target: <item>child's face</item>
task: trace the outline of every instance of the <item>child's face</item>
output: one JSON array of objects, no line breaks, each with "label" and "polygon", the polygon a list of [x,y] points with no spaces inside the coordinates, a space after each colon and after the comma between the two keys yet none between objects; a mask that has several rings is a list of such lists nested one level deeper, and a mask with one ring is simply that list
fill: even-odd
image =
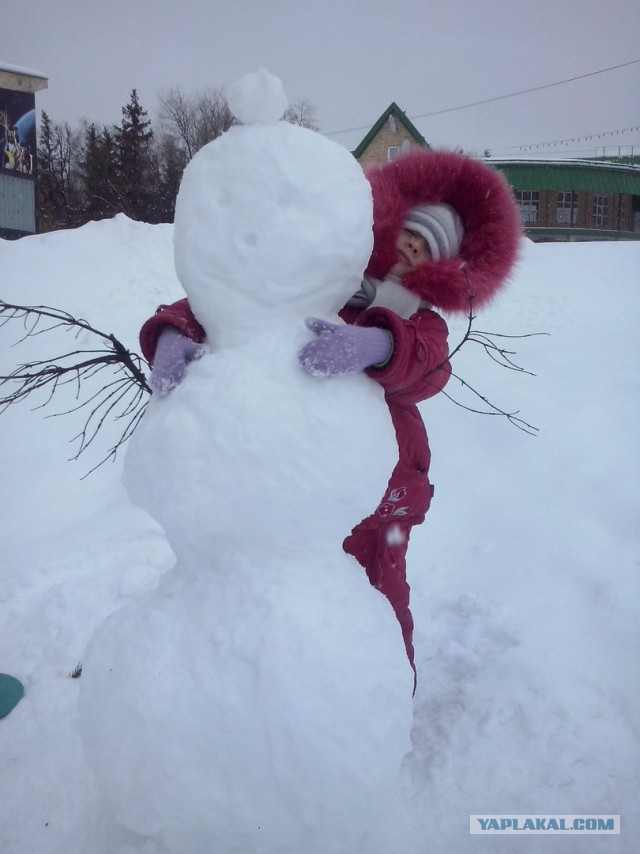
[{"label": "child's face", "polygon": [[431,257],[428,245],[424,237],[417,233],[404,227],[400,232],[396,242],[396,247],[398,259],[397,263],[392,268],[391,272],[397,276],[401,276],[414,270]]}]

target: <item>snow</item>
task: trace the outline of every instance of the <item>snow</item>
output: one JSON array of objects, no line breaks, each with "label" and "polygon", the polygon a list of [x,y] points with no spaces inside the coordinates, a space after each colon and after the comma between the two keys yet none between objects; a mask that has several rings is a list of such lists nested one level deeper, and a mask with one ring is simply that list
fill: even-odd
[{"label": "snow", "polygon": [[228,96],[228,104],[231,111],[238,120],[245,124],[270,124],[276,122],[281,118],[287,107],[288,101],[281,81],[263,68],[257,72],[248,74],[236,81],[230,86]]},{"label": "snow", "polygon": [[[186,169],[176,207],[175,264],[187,297],[208,334],[209,348],[170,395],[152,399],[125,458],[124,481],[132,499],[161,523],[178,562],[154,592],[114,614],[99,630],[85,653],[80,702],[81,728],[87,756],[117,821],[139,835],[153,838],[170,851],[280,852],[283,848],[321,854],[353,850],[364,831],[379,820],[377,804],[387,796],[410,746],[413,676],[394,614],[355,561],[340,550],[346,518],[357,522],[372,510],[371,495],[383,495],[398,450],[382,390],[361,373],[330,382],[310,377],[299,366],[296,353],[309,335],[303,320],[312,311],[327,313],[354,293],[371,250],[372,206],[370,187],[354,158],[343,148],[310,131],[284,123],[237,127],[199,151]],[[174,773],[182,765],[191,768],[188,777]],[[193,708],[209,710],[194,719]]]},{"label": "snow", "polygon": [[[235,127],[193,158],[185,172],[176,206],[175,257],[177,273],[188,293],[193,310],[213,341],[232,347],[264,331],[277,338],[274,323],[295,324],[306,339],[309,335],[300,319],[320,313],[335,314],[358,288],[372,247],[372,205],[370,188],[354,158],[334,143],[309,130],[284,122]],[[210,271],[214,270],[217,292],[213,292]]]},{"label": "snow", "polygon": [[631,163],[627,164],[611,159],[578,159],[559,155],[555,153],[550,155],[538,154],[533,157],[529,154],[512,155],[507,158],[490,156],[486,159],[489,164],[498,163],[502,165],[517,164],[528,164],[533,165],[561,163],[563,167],[572,167],[613,169],[637,173],[640,167]]},{"label": "snow", "polygon": [[0,71],[10,72],[11,73],[25,75],[33,77],[47,79],[48,75],[40,71],[18,65],[10,64],[0,61]]},{"label": "snow", "polygon": [[[390,851],[634,852],[638,836],[638,563],[638,342],[635,320],[639,301],[640,245],[633,243],[527,245],[510,287],[475,322],[479,328],[511,334],[549,333],[509,343],[535,377],[503,371],[469,343],[456,358],[453,369],[498,405],[515,410],[540,430],[533,438],[499,418],[482,417],[456,407],[442,395],[422,406],[431,439],[436,496],[424,525],[413,534],[409,552],[419,682],[413,705],[412,749],[398,778],[398,800],[382,799],[375,805],[383,823],[347,850],[364,854],[386,854]],[[79,696],[90,672],[70,678],[97,630],[177,581],[174,550],[160,526],[131,502],[122,484],[122,458],[80,478],[106,452],[109,438],[99,439],[78,462],[68,462],[84,413],[44,419],[74,402],[69,388],[41,411],[15,405],[2,415],[2,533],[0,670],[23,680],[26,697],[0,724],[0,833],[3,854],[150,854],[209,851],[198,839],[165,850],[148,834],[134,834],[109,820],[104,799],[131,785],[130,796],[148,818],[136,762],[126,764],[110,792],[95,775],[81,735]],[[120,217],[77,229],[0,243],[5,301],[55,305],[84,317],[136,349],[138,327],[157,305],[183,295],[173,269],[172,227],[142,225]],[[620,837],[482,839],[469,836],[469,814],[622,814]],[[70,338],[55,330],[12,346],[21,334],[14,321],[0,332],[2,374],[20,361],[68,350]],[[195,733],[207,732],[211,706],[188,702],[193,661],[178,660],[172,701],[179,716],[190,715]],[[172,784],[193,788],[207,776],[199,764],[175,757]],[[122,665],[141,677],[154,666],[154,649],[140,646]],[[265,547],[260,567],[249,566],[247,586],[274,570]],[[250,767],[257,760],[248,744],[238,743],[238,764]],[[151,729],[146,738],[161,756],[172,747]],[[360,652],[340,648],[335,661],[351,668]],[[294,851],[314,850],[319,828],[308,827],[309,839]],[[334,744],[325,745],[328,765],[343,761]],[[349,458],[339,435],[334,433],[336,458]],[[451,322],[451,341],[457,342],[465,323]],[[375,725],[378,708],[372,705],[362,726]],[[201,820],[204,800],[193,806]],[[317,536],[309,519],[308,541]],[[87,335],[74,344],[90,347]]]}]

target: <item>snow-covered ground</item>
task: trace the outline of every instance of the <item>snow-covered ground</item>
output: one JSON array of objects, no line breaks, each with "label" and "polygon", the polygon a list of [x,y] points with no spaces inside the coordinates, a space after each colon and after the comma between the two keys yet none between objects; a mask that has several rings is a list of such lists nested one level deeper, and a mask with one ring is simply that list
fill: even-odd
[{"label": "snow-covered ground", "polygon": [[[493,402],[520,415],[540,431],[534,437],[517,430],[502,417],[485,417],[460,409],[442,395],[422,406],[432,445],[436,497],[424,525],[414,533],[409,555],[419,680],[410,753],[402,775],[402,803],[360,847],[360,854],[467,852],[635,852],[640,836],[638,721],[639,480],[638,430],[640,354],[635,309],[640,307],[640,243],[528,245],[510,287],[476,320],[475,327],[505,334],[548,333],[509,342],[519,363],[536,376],[504,371],[471,343],[455,358],[454,370]],[[2,558],[0,568],[0,672],[14,674],[25,683],[26,697],[0,724],[0,849],[3,854],[99,854],[160,852],[154,842],[116,832],[106,819],[100,789],[85,758],[79,731],[78,697],[83,678],[70,678],[96,628],[116,609],[151,590],[174,563],[173,554],[159,525],[131,504],[121,482],[122,458],[81,479],[109,448],[106,431],[78,462],[69,462],[84,413],[44,418],[73,404],[71,389],[58,392],[47,408],[32,411],[28,403],[10,407],[0,418]],[[121,216],[75,230],[0,242],[1,298],[11,303],[52,305],[81,316],[137,349],[137,329],[158,304],[178,298],[182,292],[173,270],[172,227],[140,225]],[[469,815],[621,814],[621,836],[506,838],[469,836]],[[21,332],[14,321],[0,330],[0,373],[5,374],[20,362],[69,350],[70,337],[55,330],[14,345]],[[465,322],[450,323],[452,345],[461,337]],[[453,380],[448,390],[460,400],[471,401]],[[88,335],[73,344],[91,346]]]}]

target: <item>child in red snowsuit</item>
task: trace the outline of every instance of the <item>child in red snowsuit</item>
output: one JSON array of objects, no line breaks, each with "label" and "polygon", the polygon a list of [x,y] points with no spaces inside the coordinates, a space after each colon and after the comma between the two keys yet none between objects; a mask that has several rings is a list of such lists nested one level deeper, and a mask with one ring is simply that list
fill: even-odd
[{"label": "child in red snowsuit", "polygon": [[[362,370],[383,387],[397,438],[399,458],[383,497],[373,514],[357,524],[342,546],[360,562],[372,584],[388,598],[400,623],[409,661],[414,670],[413,623],[409,605],[410,589],[406,579],[406,552],[412,527],[423,522],[434,492],[428,478],[430,450],[426,431],[416,404],[438,393],[450,378],[446,323],[432,308],[467,314],[488,302],[506,279],[515,262],[521,231],[519,215],[511,191],[501,175],[477,160],[453,153],[418,149],[368,173],[374,204],[374,248],[361,289],[340,312],[346,327],[315,318],[306,322],[316,337],[299,352],[300,365],[312,375],[327,377]],[[157,393],[166,393],[180,381],[188,363],[200,353],[206,336],[185,298],[169,306],[163,306],[143,325],[140,336],[143,354],[153,368],[151,384]]]}]

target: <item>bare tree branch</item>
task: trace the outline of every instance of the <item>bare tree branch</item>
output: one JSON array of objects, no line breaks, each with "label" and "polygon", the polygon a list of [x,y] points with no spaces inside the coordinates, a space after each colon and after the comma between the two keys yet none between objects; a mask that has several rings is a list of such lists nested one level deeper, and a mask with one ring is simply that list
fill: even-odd
[{"label": "bare tree branch", "polygon": [[288,122],[315,131],[319,131],[319,126],[317,122],[317,114],[316,107],[306,99],[303,98],[296,102],[289,104],[283,115],[283,119]]},{"label": "bare tree branch", "polygon": [[228,107],[223,90],[210,88],[202,92],[187,96],[178,88],[174,88],[160,96],[160,124],[164,132],[179,142],[186,154],[187,160],[191,159],[202,146],[219,136],[237,123]]},{"label": "bare tree branch", "polygon": [[[87,475],[108,460],[114,460],[119,449],[132,435],[144,414],[149,390],[144,371],[145,363],[138,355],[129,351],[114,335],[98,330],[85,320],[51,307],[14,305],[0,300],[0,328],[11,321],[21,322],[24,332],[16,344],[60,328],[76,337],[82,333],[88,333],[98,339],[99,345],[94,348],[72,349],[51,358],[19,364],[10,374],[0,377],[0,387],[12,387],[11,391],[0,396],[0,414],[12,404],[26,399],[34,392],[45,391],[47,396],[33,408],[46,408],[61,387],[74,386],[75,405],[49,416],[54,417],[84,410],[86,414],[82,430],[71,440],[79,443],[72,459],[78,459],[92,444],[107,422],[122,421],[123,426],[118,438],[106,455]],[[444,370],[467,343],[478,344],[492,360],[503,368],[534,376],[514,361],[515,352],[507,348],[507,342],[533,337],[546,333],[507,335],[474,329],[473,299],[470,295],[466,329],[461,339],[445,359],[429,373]],[[456,400],[448,388],[442,392],[453,403],[473,413],[505,417],[512,425],[533,436],[539,430],[520,416],[518,411],[510,412],[495,404],[459,375],[452,373],[452,378],[458,381],[464,389],[483,404],[483,409]],[[85,396],[86,382],[107,368],[116,376]]]},{"label": "bare tree branch", "polygon": [[[476,318],[473,312],[473,297],[470,293],[469,300],[469,311],[467,317],[467,326],[464,334],[460,341],[454,349],[450,351],[448,358],[435,367],[430,374],[443,369],[461,349],[466,343],[472,343],[480,345],[488,356],[501,367],[531,376],[536,376],[513,361],[514,352],[498,345],[498,340],[517,340],[545,335],[549,333],[529,333],[518,335],[509,335],[473,329],[473,323]],[[478,409],[456,400],[448,391],[442,390],[442,394],[458,406],[476,414],[502,416],[519,429],[531,435],[536,435],[539,429],[518,416],[518,412],[508,412],[492,402],[461,377],[452,372],[451,377],[459,381],[463,388],[467,389],[485,405],[486,409]]]},{"label": "bare tree branch", "polygon": [[[99,339],[102,346],[84,349],[72,349],[48,359],[20,363],[9,375],[0,376],[0,386],[13,389],[0,396],[0,413],[12,404],[25,399],[35,392],[46,391],[46,397],[35,408],[46,407],[61,387],[75,386],[74,395],[78,404],[52,416],[67,414],[84,409],[88,412],[83,428],[73,441],[78,441],[78,448],[72,459],[77,459],[92,443],[107,420],[123,420],[123,427],[118,439],[98,465],[116,457],[118,450],[134,431],[144,412],[147,396],[150,392],[140,357],[126,348],[114,335],[100,331],[87,322],[66,312],[45,306],[21,306],[0,301],[0,326],[18,320],[25,331],[16,344],[59,328],[77,337],[80,333],[87,332]],[[84,382],[105,369],[115,372],[116,378],[103,385],[83,400]]]},{"label": "bare tree branch", "polygon": [[484,403],[489,409],[481,410],[461,403],[445,390],[442,390],[442,394],[458,406],[471,412],[476,414],[497,416],[498,415],[506,417],[508,421],[519,429],[531,435],[536,435],[539,429],[518,416],[518,411],[514,412],[508,412],[495,405],[462,378],[452,372],[451,377],[459,381],[463,387],[467,389]]}]

